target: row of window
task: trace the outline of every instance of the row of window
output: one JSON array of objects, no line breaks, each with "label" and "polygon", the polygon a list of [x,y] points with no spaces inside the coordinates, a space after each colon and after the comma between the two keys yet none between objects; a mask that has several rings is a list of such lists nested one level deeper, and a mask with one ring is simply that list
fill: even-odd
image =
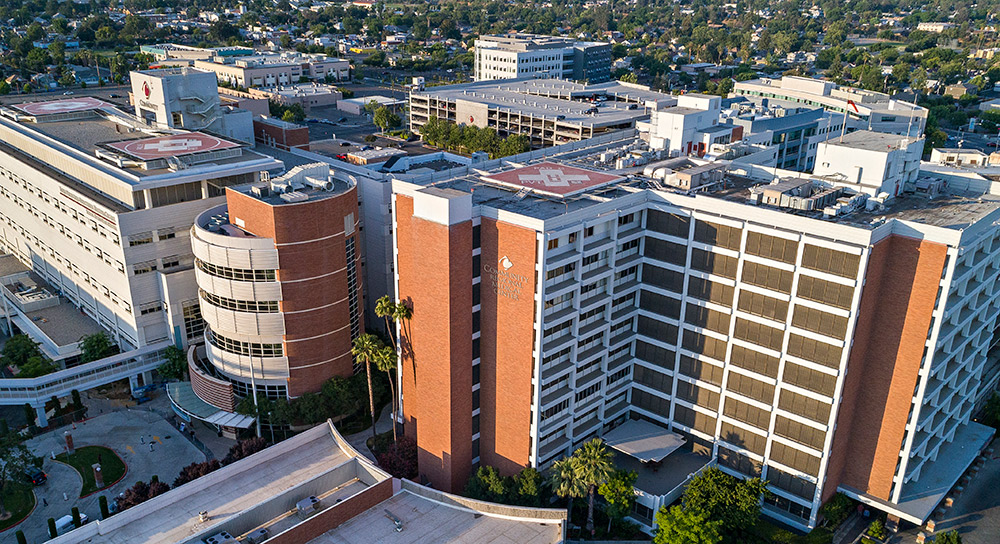
[{"label": "row of window", "polygon": [[277,313],[279,310],[279,301],[250,301],[233,299],[216,295],[203,290],[199,290],[201,297],[209,303],[217,307],[235,311],[257,313]]},{"label": "row of window", "polygon": [[236,281],[259,282],[271,282],[276,281],[276,270],[270,269],[245,269],[225,267],[206,262],[199,259],[196,263],[199,269],[210,275],[224,279]]},{"label": "row of window", "polygon": [[208,338],[209,342],[217,348],[227,352],[239,355],[255,357],[279,357],[283,356],[283,348],[281,343],[263,343],[247,342],[231,339],[220,335],[214,331],[210,331]]}]

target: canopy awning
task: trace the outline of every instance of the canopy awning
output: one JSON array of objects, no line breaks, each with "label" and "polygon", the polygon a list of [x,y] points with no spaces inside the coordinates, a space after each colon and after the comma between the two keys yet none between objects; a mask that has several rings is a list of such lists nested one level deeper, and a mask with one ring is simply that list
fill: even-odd
[{"label": "canopy awning", "polygon": [[659,462],[683,445],[686,441],[682,436],[644,420],[628,420],[605,435],[604,439],[607,445],[623,453],[643,462]]},{"label": "canopy awning", "polygon": [[209,404],[196,395],[191,387],[190,382],[172,382],[167,384],[167,393],[175,409],[191,417],[219,426],[241,428],[250,428],[256,420],[252,417],[221,410]]}]

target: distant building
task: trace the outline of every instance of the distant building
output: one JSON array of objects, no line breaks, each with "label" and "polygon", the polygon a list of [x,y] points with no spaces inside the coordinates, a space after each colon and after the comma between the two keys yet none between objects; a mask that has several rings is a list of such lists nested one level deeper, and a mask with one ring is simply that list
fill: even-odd
[{"label": "distant building", "polygon": [[966,95],[976,95],[978,92],[978,87],[969,83],[958,83],[945,86],[944,95],[957,99],[959,99]]},{"label": "distant building", "polygon": [[360,115],[365,112],[366,106],[372,102],[376,102],[380,106],[384,106],[394,110],[400,108],[407,102],[404,100],[378,95],[372,95],[363,97],[337,100],[337,106],[338,110],[354,115]]},{"label": "distant building", "polygon": [[197,68],[215,72],[220,80],[242,87],[266,87],[299,83],[303,79],[314,81],[322,81],[328,77],[338,81],[350,79],[350,61],[321,54],[307,54],[292,52],[259,54],[240,56],[215,56],[205,60],[194,60],[193,65]]},{"label": "distant building", "polygon": [[948,148],[933,148],[930,157],[930,162],[956,166],[979,167],[989,165],[991,157],[982,151],[974,149]]},{"label": "distant building", "polygon": [[946,22],[920,22],[917,26],[917,30],[920,31],[939,33],[943,32],[956,26],[954,23]]},{"label": "distant building", "polygon": [[254,53],[253,47],[234,47],[202,48],[169,43],[145,45],[140,46],[140,52],[152,55],[156,61],[162,61],[170,59],[195,60],[204,60],[216,57],[248,56]]},{"label": "distant building", "polygon": [[551,78],[598,83],[609,81],[611,77],[611,44],[600,42],[584,42],[565,37],[524,34],[480,36],[475,42],[475,64],[474,81],[528,78]]},{"label": "distant building", "polygon": [[336,87],[317,82],[258,88],[250,88],[248,91],[250,95],[266,99],[287,106],[295,104],[302,106],[303,110],[308,114],[313,107],[335,106],[338,101],[342,99],[343,94]]},{"label": "distant building", "polygon": [[889,134],[866,131],[857,131],[841,137],[834,137],[818,145],[814,175],[832,177],[863,192],[876,196],[885,193],[890,197],[900,196],[906,190],[913,190],[919,170],[924,140]]}]

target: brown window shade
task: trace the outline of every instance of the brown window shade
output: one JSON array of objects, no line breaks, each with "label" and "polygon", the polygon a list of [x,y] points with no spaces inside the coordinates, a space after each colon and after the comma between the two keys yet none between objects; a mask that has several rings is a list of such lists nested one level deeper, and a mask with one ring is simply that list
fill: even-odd
[{"label": "brown window shade", "polygon": [[697,270],[735,279],[738,261],[736,258],[698,249],[692,249],[691,268]]},{"label": "brown window shade", "polygon": [[797,295],[802,298],[828,304],[838,308],[847,309],[851,309],[854,288],[805,275],[801,275],[798,284]]},{"label": "brown window shade", "polygon": [[835,390],[837,377],[817,371],[801,365],[786,360],[783,375],[783,381],[790,384],[818,393],[825,395],[829,397],[833,397]]},{"label": "brown window shade", "polygon": [[637,339],[635,347],[635,356],[639,359],[667,369],[673,370],[675,363],[675,352]]},{"label": "brown window shade", "polygon": [[783,332],[784,331],[745,319],[737,317],[734,332],[734,337],[778,351],[782,350]]},{"label": "brown window shade", "polygon": [[767,441],[766,437],[757,434],[724,421],[721,425],[719,437],[730,444],[737,447],[748,450],[759,455],[764,455]]},{"label": "brown window shade", "polygon": [[728,396],[725,401],[724,414],[728,416],[766,431],[768,429],[770,420],[770,412]]},{"label": "brown window shade", "polygon": [[696,277],[689,278],[688,295],[700,299],[726,306],[731,306],[733,301],[734,291],[734,287],[710,281],[709,280]]},{"label": "brown window shade", "polygon": [[719,394],[689,382],[678,380],[676,390],[677,397],[693,404],[696,404],[714,411],[718,411],[719,398]]},{"label": "brown window shade", "polygon": [[790,333],[787,354],[821,364],[831,368],[839,368],[842,352],[842,348],[809,338],[804,337],[794,333]]},{"label": "brown window shade", "polygon": [[816,488],[816,484],[810,482],[769,465],[767,479],[769,484],[789,493],[807,500],[812,501],[815,496]]},{"label": "brown window shade", "polygon": [[660,288],[679,293],[681,293],[683,289],[684,274],[652,265],[647,263],[642,266],[642,280],[647,283]]},{"label": "brown window shade", "polygon": [[839,251],[806,244],[803,250],[802,263],[803,267],[825,272],[844,277],[853,278],[857,276],[860,260],[860,256]]},{"label": "brown window shade", "polygon": [[824,450],[825,432],[785,417],[778,414],[775,423],[774,432],[778,435],[821,451]]},{"label": "brown window shade", "polygon": [[721,385],[724,371],[723,368],[682,355],[680,361],[679,372],[690,377],[711,383],[715,385]]},{"label": "brown window shade", "polygon": [[793,272],[780,269],[748,261],[745,261],[743,266],[742,281],[749,284],[788,294],[790,294],[793,280]]},{"label": "brown window shade", "polygon": [[678,326],[658,321],[646,316],[638,315],[637,332],[642,335],[669,344],[676,344],[677,338]]},{"label": "brown window shade", "polygon": [[650,236],[645,238],[644,256],[661,261],[681,266],[685,265],[687,258],[687,247],[684,245],[657,239]]},{"label": "brown window shade", "polygon": [[846,336],[848,322],[848,318],[839,316],[810,307],[799,305],[795,305],[793,313],[792,324],[800,328],[842,340]]},{"label": "brown window shade", "polygon": [[826,425],[829,419],[831,405],[821,401],[787,390],[782,390],[779,397],[779,408],[786,411]]},{"label": "brown window shade", "polygon": [[727,384],[727,389],[766,404],[770,404],[773,402],[774,390],[774,386],[765,382],[734,372],[730,372]]},{"label": "brown window shade", "polygon": [[755,232],[749,232],[747,237],[746,250],[747,253],[791,264],[795,263],[798,244],[798,242]]},{"label": "brown window shade", "polygon": [[642,290],[641,293],[639,306],[644,310],[675,319],[680,319],[681,304],[680,300],[649,291]]},{"label": "brown window shade", "polygon": [[786,320],[788,308],[788,302],[758,293],[745,290],[740,291],[738,306],[739,310],[748,313],[781,322]]},{"label": "brown window shade", "polygon": [[813,476],[818,476],[820,462],[820,458],[798,450],[778,442],[773,442],[770,453],[770,459],[782,464]]},{"label": "brown window shade", "polygon": [[718,461],[720,465],[742,474],[752,477],[760,477],[762,465],[757,461],[744,454],[720,446],[718,450]]},{"label": "brown window shade", "polygon": [[704,328],[727,335],[729,335],[730,315],[725,313],[692,304],[687,304],[685,312],[685,322],[695,326]]},{"label": "brown window shade", "polygon": [[631,401],[632,405],[658,415],[664,418],[669,418],[669,414],[671,401],[633,387]]},{"label": "brown window shade", "polygon": [[687,239],[689,235],[690,218],[686,216],[682,216],[656,210],[649,210],[647,213],[647,228],[662,233]]},{"label": "brown window shade", "polygon": [[675,422],[711,435],[715,435],[716,418],[702,413],[682,405],[675,405],[674,410],[674,420]]},{"label": "brown window shade", "polygon": [[773,378],[777,377],[780,359],[734,344],[732,350],[730,358],[730,363],[736,366]]},{"label": "brown window shade", "polygon": [[727,345],[727,342],[720,340],[688,330],[684,330],[683,337],[682,346],[686,349],[695,353],[702,354],[720,361],[725,361]]},{"label": "brown window shade", "polygon": [[742,230],[738,228],[721,225],[704,221],[698,220],[695,226],[695,240],[704,243],[729,249],[738,250],[740,245]]},{"label": "brown window shade", "polygon": [[673,378],[666,374],[650,369],[638,364],[634,365],[634,382],[664,393],[668,395],[672,395],[672,390]]}]

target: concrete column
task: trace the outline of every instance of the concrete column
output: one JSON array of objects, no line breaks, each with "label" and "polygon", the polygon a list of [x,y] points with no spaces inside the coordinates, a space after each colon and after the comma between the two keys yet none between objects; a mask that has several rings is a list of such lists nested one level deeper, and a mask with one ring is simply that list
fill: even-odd
[{"label": "concrete column", "polygon": [[44,405],[35,407],[37,417],[38,421],[37,425],[40,427],[47,427],[48,424]]},{"label": "concrete column", "polygon": [[147,371],[142,373],[143,385],[146,386],[151,385],[153,382],[153,378],[152,371]]},{"label": "concrete column", "polygon": [[138,375],[132,375],[134,376],[129,376],[129,381],[130,389],[133,391],[139,387],[140,387],[138,383]]}]

